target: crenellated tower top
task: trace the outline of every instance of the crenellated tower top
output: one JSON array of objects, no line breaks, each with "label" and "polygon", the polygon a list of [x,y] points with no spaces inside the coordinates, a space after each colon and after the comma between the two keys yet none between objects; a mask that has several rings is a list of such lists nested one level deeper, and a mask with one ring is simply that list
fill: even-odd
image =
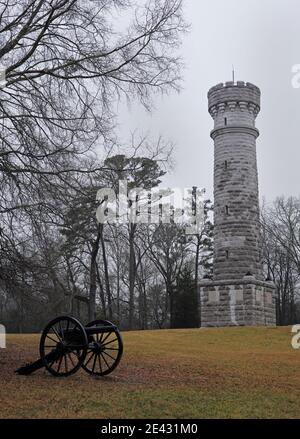
[{"label": "crenellated tower top", "polygon": [[260,105],[261,93],[258,87],[248,82],[238,81],[236,82],[230,81],[225,83],[221,83],[211,88],[208,93],[209,112],[214,120],[217,115],[226,111],[236,111],[238,105],[241,112],[248,112],[256,118],[260,110]]}]

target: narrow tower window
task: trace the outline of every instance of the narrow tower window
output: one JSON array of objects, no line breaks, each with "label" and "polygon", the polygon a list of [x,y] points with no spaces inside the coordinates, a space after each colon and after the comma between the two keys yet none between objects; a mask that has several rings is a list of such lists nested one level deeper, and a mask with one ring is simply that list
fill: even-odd
[{"label": "narrow tower window", "polygon": [[225,170],[229,169],[228,168],[228,162],[229,161],[225,160],[224,165]]},{"label": "narrow tower window", "polygon": [[229,259],[229,252],[230,251],[226,250],[226,259]]},{"label": "narrow tower window", "polygon": [[227,116],[226,118],[225,116],[224,121],[225,126],[227,126]]},{"label": "narrow tower window", "polygon": [[229,208],[227,204],[225,208],[226,215],[229,215]]}]

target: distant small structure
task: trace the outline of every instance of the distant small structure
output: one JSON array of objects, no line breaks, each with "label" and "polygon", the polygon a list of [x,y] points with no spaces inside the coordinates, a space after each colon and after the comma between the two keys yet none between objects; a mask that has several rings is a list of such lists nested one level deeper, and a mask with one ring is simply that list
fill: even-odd
[{"label": "distant small structure", "polygon": [[250,83],[230,81],[216,85],[209,90],[208,95],[209,112],[214,120],[214,128],[211,133],[214,144],[214,245],[213,280],[204,279],[200,284],[201,326],[239,326],[276,325],[275,296],[275,287],[271,280],[264,281],[260,244],[259,211],[258,178],[256,152],[256,142],[259,132],[255,125],[255,121],[260,109],[260,100],[261,94],[259,88]]},{"label": "distant small structure", "polygon": [[0,324],[0,348],[6,349],[4,348],[6,348],[6,329],[4,325]]}]

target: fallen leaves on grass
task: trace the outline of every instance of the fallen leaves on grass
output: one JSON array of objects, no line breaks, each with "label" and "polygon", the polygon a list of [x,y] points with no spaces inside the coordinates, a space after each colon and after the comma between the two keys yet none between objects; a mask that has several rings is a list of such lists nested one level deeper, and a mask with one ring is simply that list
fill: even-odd
[{"label": "fallen leaves on grass", "polygon": [[123,334],[125,350],[121,363],[111,376],[104,377],[91,377],[82,370],[67,378],[54,378],[42,369],[29,377],[14,375],[14,370],[24,364],[38,358],[39,335],[8,335],[7,349],[0,351],[0,375],[1,381],[0,394],[2,418],[159,418],[241,418],[299,417],[298,402],[300,395],[300,380],[299,376],[300,352],[293,350],[290,345],[290,328],[225,328],[227,329],[174,330],[130,332]]}]

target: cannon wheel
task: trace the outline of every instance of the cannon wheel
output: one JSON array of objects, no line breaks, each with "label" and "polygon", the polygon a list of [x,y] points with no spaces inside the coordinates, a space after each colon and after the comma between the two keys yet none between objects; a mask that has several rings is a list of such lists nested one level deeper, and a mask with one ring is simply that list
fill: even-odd
[{"label": "cannon wheel", "polygon": [[87,356],[82,366],[85,371],[92,375],[104,376],[110,374],[118,365],[121,359],[123,352],[123,345],[122,338],[118,329],[110,322],[106,320],[96,320],[87,324],[86,327],[99,326],[111,326],[112,330],[108,332],[90,335],[88,339],[89,345]]},{"label": "cannon wheel", "polygon": [[46,369],[53,375],[56,376],[65,377],[74,374],[82,365],[86,357],[88,345],[87,335],[83,326],[78,320],[70,316],[62,316],[56,318],[48,323],[42,334],[40,342],[40,356]]}]

